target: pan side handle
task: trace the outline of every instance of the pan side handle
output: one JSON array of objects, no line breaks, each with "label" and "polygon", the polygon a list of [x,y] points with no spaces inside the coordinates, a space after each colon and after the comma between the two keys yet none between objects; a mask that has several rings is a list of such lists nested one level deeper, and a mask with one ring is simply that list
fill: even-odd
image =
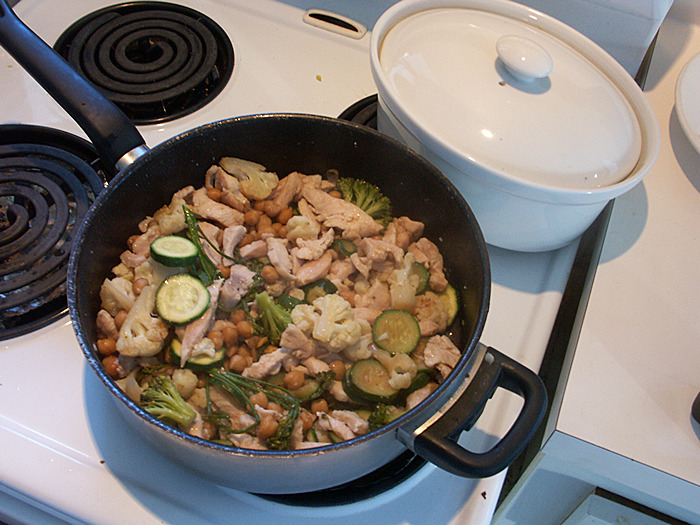
[{"label": "pan side handle", "polygon": [[15,15],[5,0],[0,0],[0,43],[8,52],[69,114],[87,135],[107,165],[113,167],[125,163],[121,159],[145,148],[145,142],[136,128],[126,115],[79,74],[57,53]]},{"label": "pan side handle", "polygon": [[[451,473],[464,477],[482,478],[492,476],[507,467],[524,449],[534,435],[545,414],[547,403],[547,394],[543,383],[534,372],[494,349],[489,347],[478,370],[469,384],[456,401],[434,421],[430,421],[408,436],[399,431],[399,439],[418,455]],[[499,386],[524,398],[524,403],[516,420],[506,434],[488,451],[481,453],[471,452],[458,444],[457,440],[462,431],[468,430],[476,423],[487,402]]]}]

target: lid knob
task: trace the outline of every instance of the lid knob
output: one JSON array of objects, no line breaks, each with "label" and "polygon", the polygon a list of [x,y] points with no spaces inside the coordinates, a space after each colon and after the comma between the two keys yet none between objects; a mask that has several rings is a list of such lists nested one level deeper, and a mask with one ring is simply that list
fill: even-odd
[{"label": "lid knob", "polygon": [[508,72],[520,81],[531,82],[538,79],[547,77],[551,72],[553,68],[553,61],[551,57],[544,48],[537,43],[527,38],[514,35],[507,35],[498,39],[496,43],[496,49],[498,56],[505,66]]}]

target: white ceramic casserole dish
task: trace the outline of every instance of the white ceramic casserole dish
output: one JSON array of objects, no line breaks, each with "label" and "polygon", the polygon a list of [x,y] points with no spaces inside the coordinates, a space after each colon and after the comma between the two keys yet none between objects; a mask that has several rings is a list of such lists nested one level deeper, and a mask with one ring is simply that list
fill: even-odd
[{"label": "white ceramic casserole dish", "polygon": [[403,0],[384,13],[376,24],[371,37],[371,68],[378,90],[378,130],[398,139],[431,161],[453,182],[471,205],[489,244],[518,251],[545,251],[561,247],[580,237],[608,202],[638,184],[654,163],[659,149],[659,130],[655,115],[639,86],[617,62],[592,41],[566,25],[535,10],[507,0]]}]

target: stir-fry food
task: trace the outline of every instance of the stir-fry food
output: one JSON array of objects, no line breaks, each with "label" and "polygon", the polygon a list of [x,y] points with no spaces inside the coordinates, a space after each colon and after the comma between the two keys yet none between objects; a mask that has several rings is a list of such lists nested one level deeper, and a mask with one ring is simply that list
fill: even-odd
[{"label": "stir-fry food", "polygon": [[251,161],[227,157],[206,171],[203,187],[185,187],[173,195],[171,202],[144,219],[101,288],[97,348],[106,371],[135,403],[153,416],[189,434],[220,443],[249,449],[296,450],[345,441],[378,429],[425,400],[452,371],[461,354],[446,334],[458,311],[457,296],[444,274],[442,257],[436,245],[423,235],[424,225],[405,216],[393,217],[390,200],[371,184],[333,172],[320,176],[294,172],[282,178]]}]

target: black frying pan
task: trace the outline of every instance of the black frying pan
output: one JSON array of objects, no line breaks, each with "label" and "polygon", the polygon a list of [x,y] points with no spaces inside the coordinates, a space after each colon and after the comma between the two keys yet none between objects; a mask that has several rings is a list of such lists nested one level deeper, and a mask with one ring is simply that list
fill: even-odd
[{"label": "black frying pan", "polygon": [[[479,343],[489,305],[490,275],[486,247],[476,220],[462,196],[436,168],[401,144],[369,128],[329,118],[305,115],[259,115],[217,122],[191,130],[148,151],[134,125],[15,17],[4,0],[0,0],[0,42],[54,97],[80,125],[103,157],[118,173],[92,205],[74,243],[68,271],[68,301],[75,333],[91,368],[111,392],[117,408],[131,425],[158,449],[217,482],[257,493],[289,493],[322,489],[355,479],[392,460],[407,448],[455,474],[472,477],[487,477],[505,468],[526,446],[542,419],[546,405],[545,387],[534,373],[500,353]],[[137,223],[169,201],[174,192],[187,185],[201,186],[206,169],[225,155],[256,161],[282,176],[292,171],[322,174],[333,168],[343,175],[363,178],[379,186],[391,199],[396,212],[425,223],[425,234],[437,244],[444,256],[449,279],[460,295],[461,307],[453,338],[464,354],[446,381],[424,402],[386,427],[349,441],[312,450],[282,452],[244,450],[203,441],[172,428],[148,415],[126,396],[104,371],[96,352],[96,317],[101,283],[117,263],[128,237],[137,232]],[[509,432],[487,453],[473,453],[456,444],[460,433],[474,424],[494,390],[500,386],[525,398],[521,412]]]}]

